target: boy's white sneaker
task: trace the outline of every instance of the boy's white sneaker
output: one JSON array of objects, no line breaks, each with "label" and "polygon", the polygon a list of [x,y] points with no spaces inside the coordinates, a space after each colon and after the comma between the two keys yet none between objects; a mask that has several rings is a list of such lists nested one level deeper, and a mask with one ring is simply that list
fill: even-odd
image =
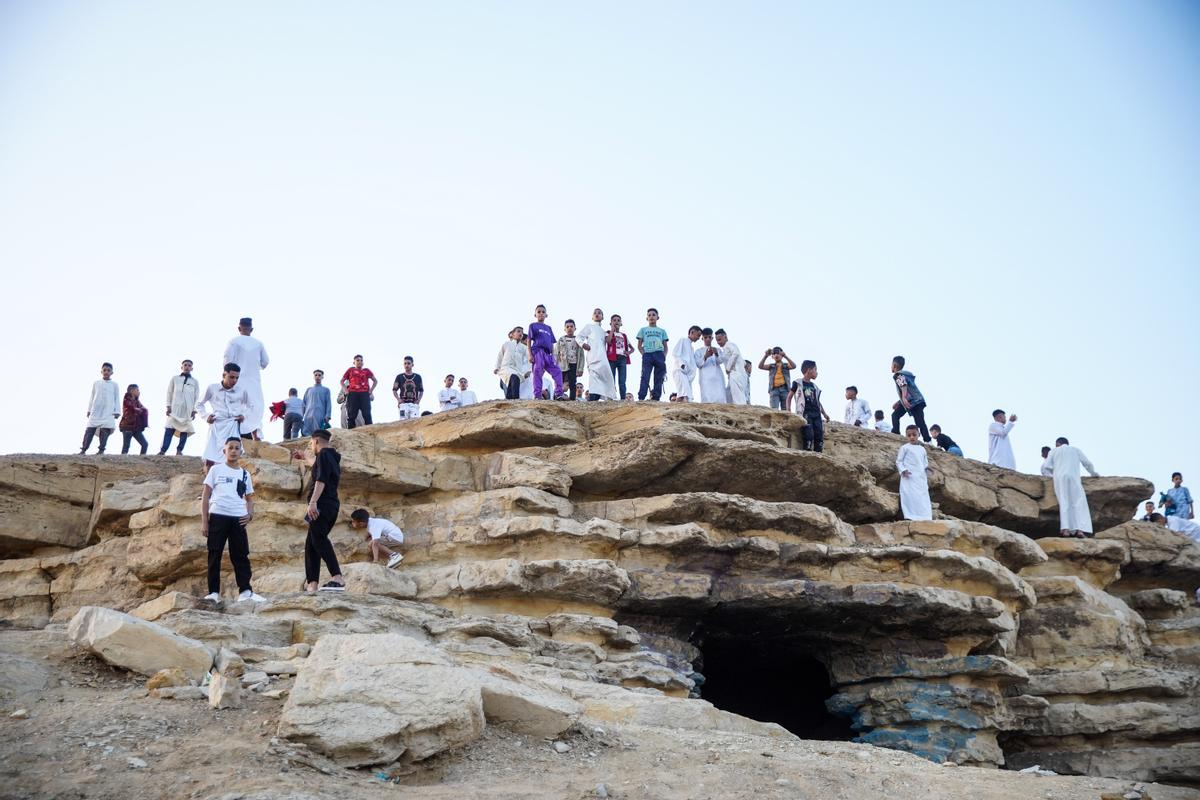
[{"label": "boy's white sneaker", "polygon": [[207,595],[202,598],[205,601],[216,603],[220,602],[220,597],[218,593],[214,592]]},{"label": "boy's white sneaker", "polygon": [[250,590],[246,590],[239,593],[238,602],[248,601],[257,602],[264,602],[265,598]]},{"label": "boy's white sneaker", "polygon": [[403,555],[399,553],[393,553],[390,557],[387,563],[387,568],[392,568],[399,564],[403,559]]}]

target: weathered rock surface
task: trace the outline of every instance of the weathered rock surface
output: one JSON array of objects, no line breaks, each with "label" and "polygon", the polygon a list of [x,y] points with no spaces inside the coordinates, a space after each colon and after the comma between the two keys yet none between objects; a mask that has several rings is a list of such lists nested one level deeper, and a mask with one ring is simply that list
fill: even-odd
[{"label": "weathered rock surface", "polygon": [[169,668],[178,668],[191,680],[199,681],[213,664],[213,652],[202,643],[177,634],[156,624],[109,609],[97,607],[83,607],[73,618],[68,628],[68,636],[74,644],[89,650],[110,664],[149,676]]},{"label": "weathered rock surface", "polygon": [[[899,521],[894,436],[831,425],[823,455],[799,450],[803,419],[765,409],[700,405],[495,402],[412,421],[334,433],[343,465],[342,517],[331,536],[349,586],[344,596],[301,595],[306,467],[291,455],[306,443],[248,444],[245,464],[259,495],[250,536],[254,586],[268,602],[236,604],[228,565],[223,603],[202,605],[207,552],[199,527],[200,468],[188,459],[0,459],[0,575],[0,613],[9,625],[37,627],[73,617],[120,619],[105,636],[74,634],[103,657],[140,672],[184,665],[135,660],[143,625],[191,645],[202,674],[217,659],[209,700],[232,709],[268,686],[268,676],[296,676],[280,726],[280,734],[342,764],[359,766],[421,760],[478,738],[486,721],[531,736],[566,736],[576,725],[641,725],[786,737],[784,729],[721,710],[727,708],[785,722],[805,735],[835,734],[960,765],[1041,765],[1065,771],[1200,783],[1187,759],[1199,744],[1200,621],[1191,592],[1200,584],[1200,548],[1161,528],[1125,521],[1150,484],[1134,478],[1085,480],[1098,537],[1090,541],[1039,538],[1057,531],[1057,509],[1049,481],[933,451],[931,491],[941,518],[926,522]],[[369,563],[364,535],[343,523],[359,505],[396,522],[406,531],[405,560],[396,570]],[[11,545],[4,531],[27,530],[40,513],[53,524]],[[795,722],[815,692],[820,723]],[[775,674],[806,677],[772,686]],[[243,671],[257,689],[242,691]]]}]

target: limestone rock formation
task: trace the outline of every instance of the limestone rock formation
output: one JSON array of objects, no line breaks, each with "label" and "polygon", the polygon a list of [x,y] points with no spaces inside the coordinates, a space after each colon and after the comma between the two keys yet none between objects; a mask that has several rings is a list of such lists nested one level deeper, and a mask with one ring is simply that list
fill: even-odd
[{"label": "limestone rock formation", "polygon": [[[199,530],[200,468],[192,459],[0,457],[0,613],[10,626],[36,628],[71,619],[74,639],[115,664],[147,674],[178,666],[193,680],[217,660],[214,704],[226,705],[295,674],[278,735],[337,764],[359,766],[418,761],[465,746],[493,724],[534,736],[564,735],[580,724],[653,726],[783,737],[790,734],[856,740],[960,765],[1041,767],[1071,773],[1200,784],[1200,618],[1192,593],[1200,583],[1200,547],[1171,531],[1127,520],[1151,486],[1141,479],[1108,477],[1084,481],[1098,534],[1093,541],[1056,539],[1057,509],[1050,481],[931,451],[935,521],[899,520],[894,436],[832,425],[825,454],[800,451],[802,418],[761,408],[704,405],[556,403],[498,401],[415,420],[333,433],[343,457],[342,514],[332,536],[350,590],[344,596],[301,595],[306,467],[291,456],[304,442],[250,445],[245,462],[257,488],[256,517],[249,530],[255,587],[268,602],[237,604],[229,575],[221,604],[203,604],[206,547]],[[396,522],[406,531],[405,561],[397,570],[370,563],[364,536],[344,522],[359,505]],[[133,634],[173,644],[133,658]]]}]

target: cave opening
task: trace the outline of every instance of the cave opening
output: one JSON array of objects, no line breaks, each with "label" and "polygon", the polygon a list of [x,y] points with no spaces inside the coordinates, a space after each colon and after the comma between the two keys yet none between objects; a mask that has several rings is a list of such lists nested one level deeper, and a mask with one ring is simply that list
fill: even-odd
[{"label": "cave opening", "polygon": [[704,678],[699,695],[718,708],[760,721],[777,723],[800,738],[848,742],[858,734],[850,728],[850,719],[830,713],[824,702],[835,694],[825,667],[808,649],[772,640],[770,636],[747,637],[705,636],[701,646],[702,657],[697,668]]}]

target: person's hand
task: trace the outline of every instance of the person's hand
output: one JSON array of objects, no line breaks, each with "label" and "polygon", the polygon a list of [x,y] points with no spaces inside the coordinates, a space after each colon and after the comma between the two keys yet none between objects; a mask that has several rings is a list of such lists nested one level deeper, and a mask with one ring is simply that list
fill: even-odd
[{"label": "person's hand", "polygon": [[253,518],[253,512],[245,514],[247,515],[239,518],[239,523],[244,526],[250,522]]},{"label": "person's hand", "polygon": [[855,427],[862,427],[862,422],[860,421],[855,421],[854,424]]},{"label": "person's hand", "polygon": [[245,416],[243,415],[239,415],[235,417],[235,420],[240,423],[244,421],[245,420]]},{"label": "person's hand", "polygon": [[905,470],[901,473],[902,477],[906,478],[911,477],[911,471],[907,470]]},{"label": "person's hand", "polygon": [[197,412],[193,411],[190,416],[191,419],[195,419],[196,415],[196,413]]},{"label": "person's hand", "polygon": [[586,343],[581,343],[581,347],[586,351],[590,351],[590,344]]},{"label": "person's hand", "polygon": [[319,518],[320,513],[316,503],[310,502],[307,508],[307,515],[310,520],[315,520]]},{"label": "person's hand", "polygon": [[499,371],[499,369],[494,369],[493,372],[494,375],[498,375]]},{"label": "person's hand", "polygon": [[897,410],[901,408],[901,403],[898,401],[892,405],[893,410]]},{"label": "person's hand", "polygon": [[1010,422],[1016,422],[1017,420],[1017,416],[1015,413],[1010,416]]},{"label": "person's hand", "polygon": [[166,415],[169,416],[170,416],[170,407],[169,405],[166,409]]},{"label": "person's hand", "polygon": [[829,415],[825,414],[824,417],[825,422],[831,422],[831,417],[830,419]]},{"label": "person's hand", "polygon": [[301,450],[297,450],[292,452],[292,460],[304,460],[304,454]]},{"label": "person's hand", "polygon": [[214,412],[213,414],[209,414],[207,418],[206,417],[206,422],[209,424],[213,424],[216,418],[216,416]]},{"label": "person's hand", "polygon": [[374,397],[373,391],[372,393],[369,393],[369,397],[370,401],[374,402],[375,398]]},{"label": "person's hand", "polygon": [[208,527],[207,523],[203,523],[201,529],[201,535],[206,538],[208,537]]},{"label": "person's hand", "polygon": [[770,356],[772,352],[770,349],[768,349],[764,351],[764,356]]}]

